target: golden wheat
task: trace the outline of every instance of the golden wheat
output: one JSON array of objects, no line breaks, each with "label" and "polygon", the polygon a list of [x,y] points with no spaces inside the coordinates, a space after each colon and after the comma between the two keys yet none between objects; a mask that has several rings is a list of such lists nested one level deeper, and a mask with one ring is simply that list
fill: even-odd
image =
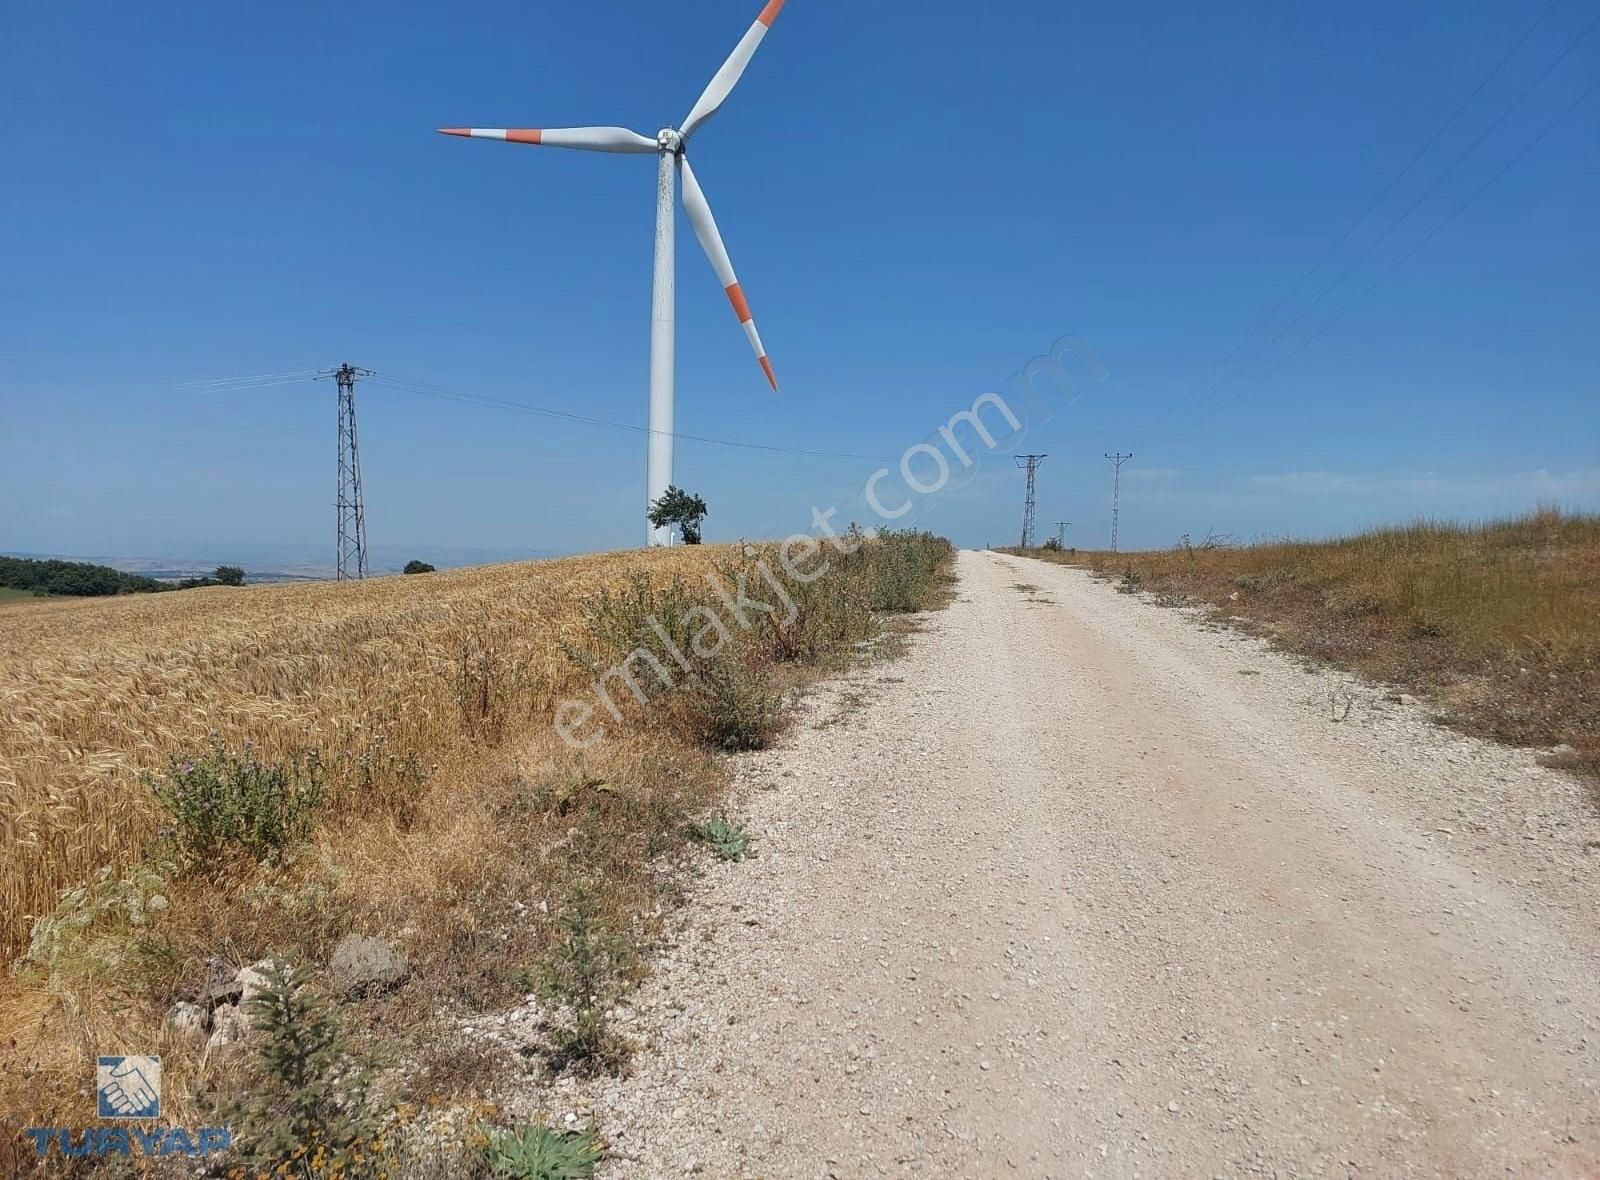
[{"label": "golden wheat", "polygon": [[352,813],[380,805],[414,772],[450,762],[487,740],[470,697],[491,691],[498,720],[492,739],[545,723],[555,695],[576,682],[576,670],[561,644],[580,640],[583,598],[640,570],[655,578],[705,571],[719,551],[711,547],[617,554],[351,583],[222,588],[110,599],[0,605],[0,949],[11,958],[25,945],[33,917],[50,912],[63,888],[86,881],[100,866],[131,864],[157,829],[159,811],[140,777],[215,736],[272,760],[315,748],[333,768],[332,805]]}]

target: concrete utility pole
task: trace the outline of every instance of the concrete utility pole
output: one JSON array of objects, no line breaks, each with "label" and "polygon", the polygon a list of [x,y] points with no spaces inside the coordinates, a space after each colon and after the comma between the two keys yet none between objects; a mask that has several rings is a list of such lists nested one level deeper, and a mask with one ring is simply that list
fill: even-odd
[{"label": "concrete utility pole", "polygon": [[1120,470],[1124,462],[1132,458],[1132,454],[1108,454],[1104,455],[1114,466],[1113,506],[1111,532],[1111,552],[1118,552],[1119,532]]},{"label": "concrete utility pole", "polygon": [[1066,528],[1071,526],[1071,521],[1059,520],[1054,522],[1057,529],[1057,533],[1056,537],[1058,548],[1064,548],[1064,535]]},{"label": "concrete utility pole", "polygon": [[1014,456],[1017,467],[1026,469],[1026,496],[1020,548],[1026,549],[1031,547],[1035,521],[1036,472],[1038,467],[1047,456],[1043,454]]},{"label": "concrete utility pole", "polygon": [[367,569],[367,545],[356,422],[355,385],[358,377],[371,376],[373,371],[346,364],[318,376],[333,376],[338,392],[338,419],[336,580],[364,579]]}]

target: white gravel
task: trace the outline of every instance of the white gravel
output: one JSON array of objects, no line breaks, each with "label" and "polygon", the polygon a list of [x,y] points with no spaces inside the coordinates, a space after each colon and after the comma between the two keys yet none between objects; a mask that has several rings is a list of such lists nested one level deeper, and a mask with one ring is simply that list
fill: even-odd
[{"label": "white gravel", "polygon": [[[1333,671],[1305,669],[1259,642],[1115,590],[1076,570],[987,553],[961,553],[959,600],[928,622],[905,661],[865,669],[812,695],[784,748],[740,759],[736,811],[757,837],[756,860],[706,869],[675,947],[659,964],[623,1025],[642,1048],[627,1080],[522,1084],[518,1104],[575,1123],[597,1118],[612,1148],[606,1177],[1502,1176],[1591,1175],[1600,1159],[1596,1021],[1600,1014],[1600,942],[1592,915],[1600,869],[1600,822],[1581,785],[1533,757],[1436,728],[1416,706],[1385,701],[1385,689]],[[531,1037],[533,1008],[501,1018],[497,1035],[520,1044]]]}]

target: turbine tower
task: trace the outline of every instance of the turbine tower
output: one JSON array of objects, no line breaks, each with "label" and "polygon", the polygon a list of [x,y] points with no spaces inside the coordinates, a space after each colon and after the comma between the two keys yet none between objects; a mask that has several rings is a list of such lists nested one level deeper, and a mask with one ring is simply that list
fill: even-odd
[{"label": "turbine tower", "polygon": [[[687,159],[686,148],[691,136],[724,105],[787,0],[770,0],[695,103],[680,129],[666,126],[652,139],[622,127],[604,126],[555,129],[508,129],[456,128],[440,129],[441,134],[498,140],[512,143],[626,154],[657,154],[658,166],[650,366],[649,421],[646,480],[646,511],[673,483],[675,390],[675,187],[681,174],[684,209],[774,392],[778,389],[775,374],[706,198]],[[671,528],[647,528],[646,541],[653,545],[671,544]]]}]

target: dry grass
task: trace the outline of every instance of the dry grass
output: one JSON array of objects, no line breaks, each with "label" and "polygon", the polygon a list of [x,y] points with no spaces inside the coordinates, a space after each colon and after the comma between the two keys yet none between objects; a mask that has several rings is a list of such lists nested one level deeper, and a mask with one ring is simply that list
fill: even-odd
[{"label": "dry grass", "polygon": [[[588,696],[583,652],[608,662],[620,651],[597,624],[604,604],[639,595],[708,598],[704,575],[755,559],[733,546],[637,552],[356,583],[206,589],[156,596],[0,606],[0,949],[19,969],[0,980],[0,1109],[13,1116],[80,1125],[91,1105],[87,1063],[103,1052],[163,1052],[168,1112],[178,1120],[198,1116],[226,1077],[164,1031],[161,1016],[174,1000],[193,994],[209,956],[244,965],[273,952],[318,967],[345,932],[382,933],[401,946],[414,966],[412,981],[392,996],[360,1006],[362,1035],[420,1039],[443,1010],[499,1004],[523,993],[555,936],[555,920],[576,881],[600,885],[607,920],[637,946],[648,946],[675,894],[689,823],[715,809],[726,783],[705,723],[723,700],[675,699],[639,712],[587,754],[563,746],[550,725],[557,701]],[[311,749],[328,766],[327,793],[310,840],[283,863],[229,862],[213,873],[168,864],[159,829],[170,820],[144,779],[215,738],[264,762],[284,763]],[[878,596],[910,600],[930,595],[928,562],[947,560],[948,545],[872,546],[810,588],[796,633],[815,643],[796,653],[759,628],[729,651],[738,699],[815,674],[851,647]],[[62,913],[62,892],[99,881],[88,892],[96,917],[49,966],[20,959],[40,917]],[[471,1061],[423,1059],[419,1085],[472,1084]],[[162,895],[165,907],[130,917],[124,896]]]},{"label": "dry grass", "polygon": [[338,817],[388,813],[403,825],[421,794],[417,775],[447,779],[509,725],[523,730],[578,679],[560,644],[581,639],[581,599],[636,569],[663,577],[704,568],[710,551],[673,550],[350,583],[225,589],[0,608],[0,864],[0,949],[10,958],[22,949],[32,917],[49,912],[61,888],[86,880],[100,865],[129,863],[155,829],[158,811],[139,773],[159,770],[169,755],[203,747],[210,733],[272,761],[305,749],[319,749],[332,769],[332,809]]},{"label": "dry grass", "polygon": [[1260,627],[1283,646],[1428,695],[1449,722],[1521,745],[1574,747],[1560,764],[1600,775],[1600,516],[1570,515],[1546,509],[1522,518],[1479,525],[1456,525],[1425,521],[1323,543],[1281,542],[1244,547],[1121,554],[1029,551],[1028,556],[1083,566],[1148,591],[1211,603],[1223,617]]},{"label": "dry grass", "polygon": [[[86,1110],[84,1062],[120,1043],[161,1046],[186,1082],[198,1069],[159,1030],[159,1013],[193,981],[208,954],[242,964],[275,949],[322,962],[333,941],[351,929],[391,931],[429,971],[431,987],[486,1003],[507,993],[518,957],[535,954],[547,932],[541,922],[512,920],[583,871],[609,874],[609,903],[619,912],[648,913],[653,906],[649,833],[709,804],[722,787],[721,771],[709,757],[682,746],[623,739],[579,761],[549,731],[552,702],[585,682],[562,646],[582,641],[586,599],[638,572],[655,579],[700,575],[719,555],[710,548],[622,554],[347,584],[294,585],[0,607],[0,943],[8,961],[24,951],[35,918],[52,913],[62,890],[148,860],[163,814],[140,774],[160,771],[170,757],[202,748],[212,734],[269,762],[315,748],[331,768],[325,815],[311,846],[286,867],[241,866],[220,882],[168,872],[164,920],[137,931],[102,922],[119,953],[113,970],[71,961],[54,979],[34,969],[0,990],[0,1059],[9,1058],[0,1106],[15,1111]],[[486,938],[504,961],[503,979],[485,980]],[[401,997],[390,1020],[429,1001]],[[525,932],[517,946],[503,933],[514,926]]]}]

